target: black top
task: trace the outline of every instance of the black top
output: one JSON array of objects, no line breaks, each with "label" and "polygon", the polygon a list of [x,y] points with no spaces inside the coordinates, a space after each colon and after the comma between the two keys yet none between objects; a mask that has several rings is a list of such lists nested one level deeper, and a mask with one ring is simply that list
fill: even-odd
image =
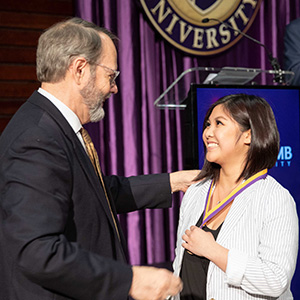
[{"label": "black top", "polygon": [[[182,265],[181,269],[180,276],[183,282],[183,289],[180,295],[180,300],[206,300],[206,286],[208,266],[210,261],[204,257],[195,255],[191,255],[185,250],[183,257]],[[216,240],[223,223],[215,230],[211,230],[205,225],[202,229],[207,232],[211,232]],[[200,227],[203,219],[203,213],[196,225],[196,226]]]}]

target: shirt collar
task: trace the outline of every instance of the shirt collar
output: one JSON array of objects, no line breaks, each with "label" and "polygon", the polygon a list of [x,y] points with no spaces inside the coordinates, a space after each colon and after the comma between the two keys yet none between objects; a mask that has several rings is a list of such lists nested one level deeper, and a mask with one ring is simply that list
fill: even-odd
[{"label": "shirt collar", "polygon": [[65,118],[76,134],[79,132],[82,127],[82,125],[77,115],[66,105],[54,96],[48,92],[41,88],[40,89],[39,87],[38,92],[44,96],[55,105]]}]

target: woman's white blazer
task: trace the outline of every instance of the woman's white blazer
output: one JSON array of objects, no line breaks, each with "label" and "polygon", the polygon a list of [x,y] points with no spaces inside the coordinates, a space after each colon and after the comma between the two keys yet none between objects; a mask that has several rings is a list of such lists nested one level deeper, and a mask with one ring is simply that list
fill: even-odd
[{"label": "woman's white blazer", "polygon": [[[217,238],[218,243],[229,250],[227,268],[225,273],[210,261],[207,277],[207,300],[213,299],[217,300],[276,299],[284,300],[293,299],[290,289],[290,285],[296,264],[298,248],[298,220],[295,203],[289,192],[270,176],[265,179],[259,180],[235,198]],[[206,198],[211,181],[207,180],[193,185],[187,191],[182,201],[177,236],[177,241],[173,266],[175,274],[179,275],[184,251],[182,236],[187,228],[196,224],[204,209]],[[178,295],[173,298],[179,299]]]}]

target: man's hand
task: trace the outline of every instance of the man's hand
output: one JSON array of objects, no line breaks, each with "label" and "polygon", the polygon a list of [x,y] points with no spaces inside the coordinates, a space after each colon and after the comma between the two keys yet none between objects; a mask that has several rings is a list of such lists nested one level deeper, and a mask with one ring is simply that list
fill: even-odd
[{"label": "man's hand", "polygon": [[134,266],[132,268],[133,274],[133,278],[131,288],[129,292],[129,295],[136,300],[165,300],[169,295],[173,296],[179,293],[182,289],[182,283],[179,277],[176,276],[171,272],[165,269],[161,269],[152,267]]},{"label": "man's hand", "polygon": [[185,192],[191,184],[195,183],[194,179],[195,179],[198,174],[199,176],[200,170],[189,170],[187,171],[179,171],[171,173],[170,174],[170,183],[172,192],[182,191]]}]

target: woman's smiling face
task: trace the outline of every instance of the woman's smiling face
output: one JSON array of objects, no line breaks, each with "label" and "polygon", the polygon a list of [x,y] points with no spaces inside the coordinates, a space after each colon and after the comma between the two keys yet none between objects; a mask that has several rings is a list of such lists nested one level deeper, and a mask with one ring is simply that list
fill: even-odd
[{"label": "woman's smiling face", "polygon": [[206,123],[203,133],[203,140],[206,147],[206,158],[209,162],[213,162],[218,164],[222,167],[235,164],[244,164],[245,162],[251,139],[250,131],[242,132],[239,125],[230,115],[224,108],[222,104],[216,106],[213,110]]}]

